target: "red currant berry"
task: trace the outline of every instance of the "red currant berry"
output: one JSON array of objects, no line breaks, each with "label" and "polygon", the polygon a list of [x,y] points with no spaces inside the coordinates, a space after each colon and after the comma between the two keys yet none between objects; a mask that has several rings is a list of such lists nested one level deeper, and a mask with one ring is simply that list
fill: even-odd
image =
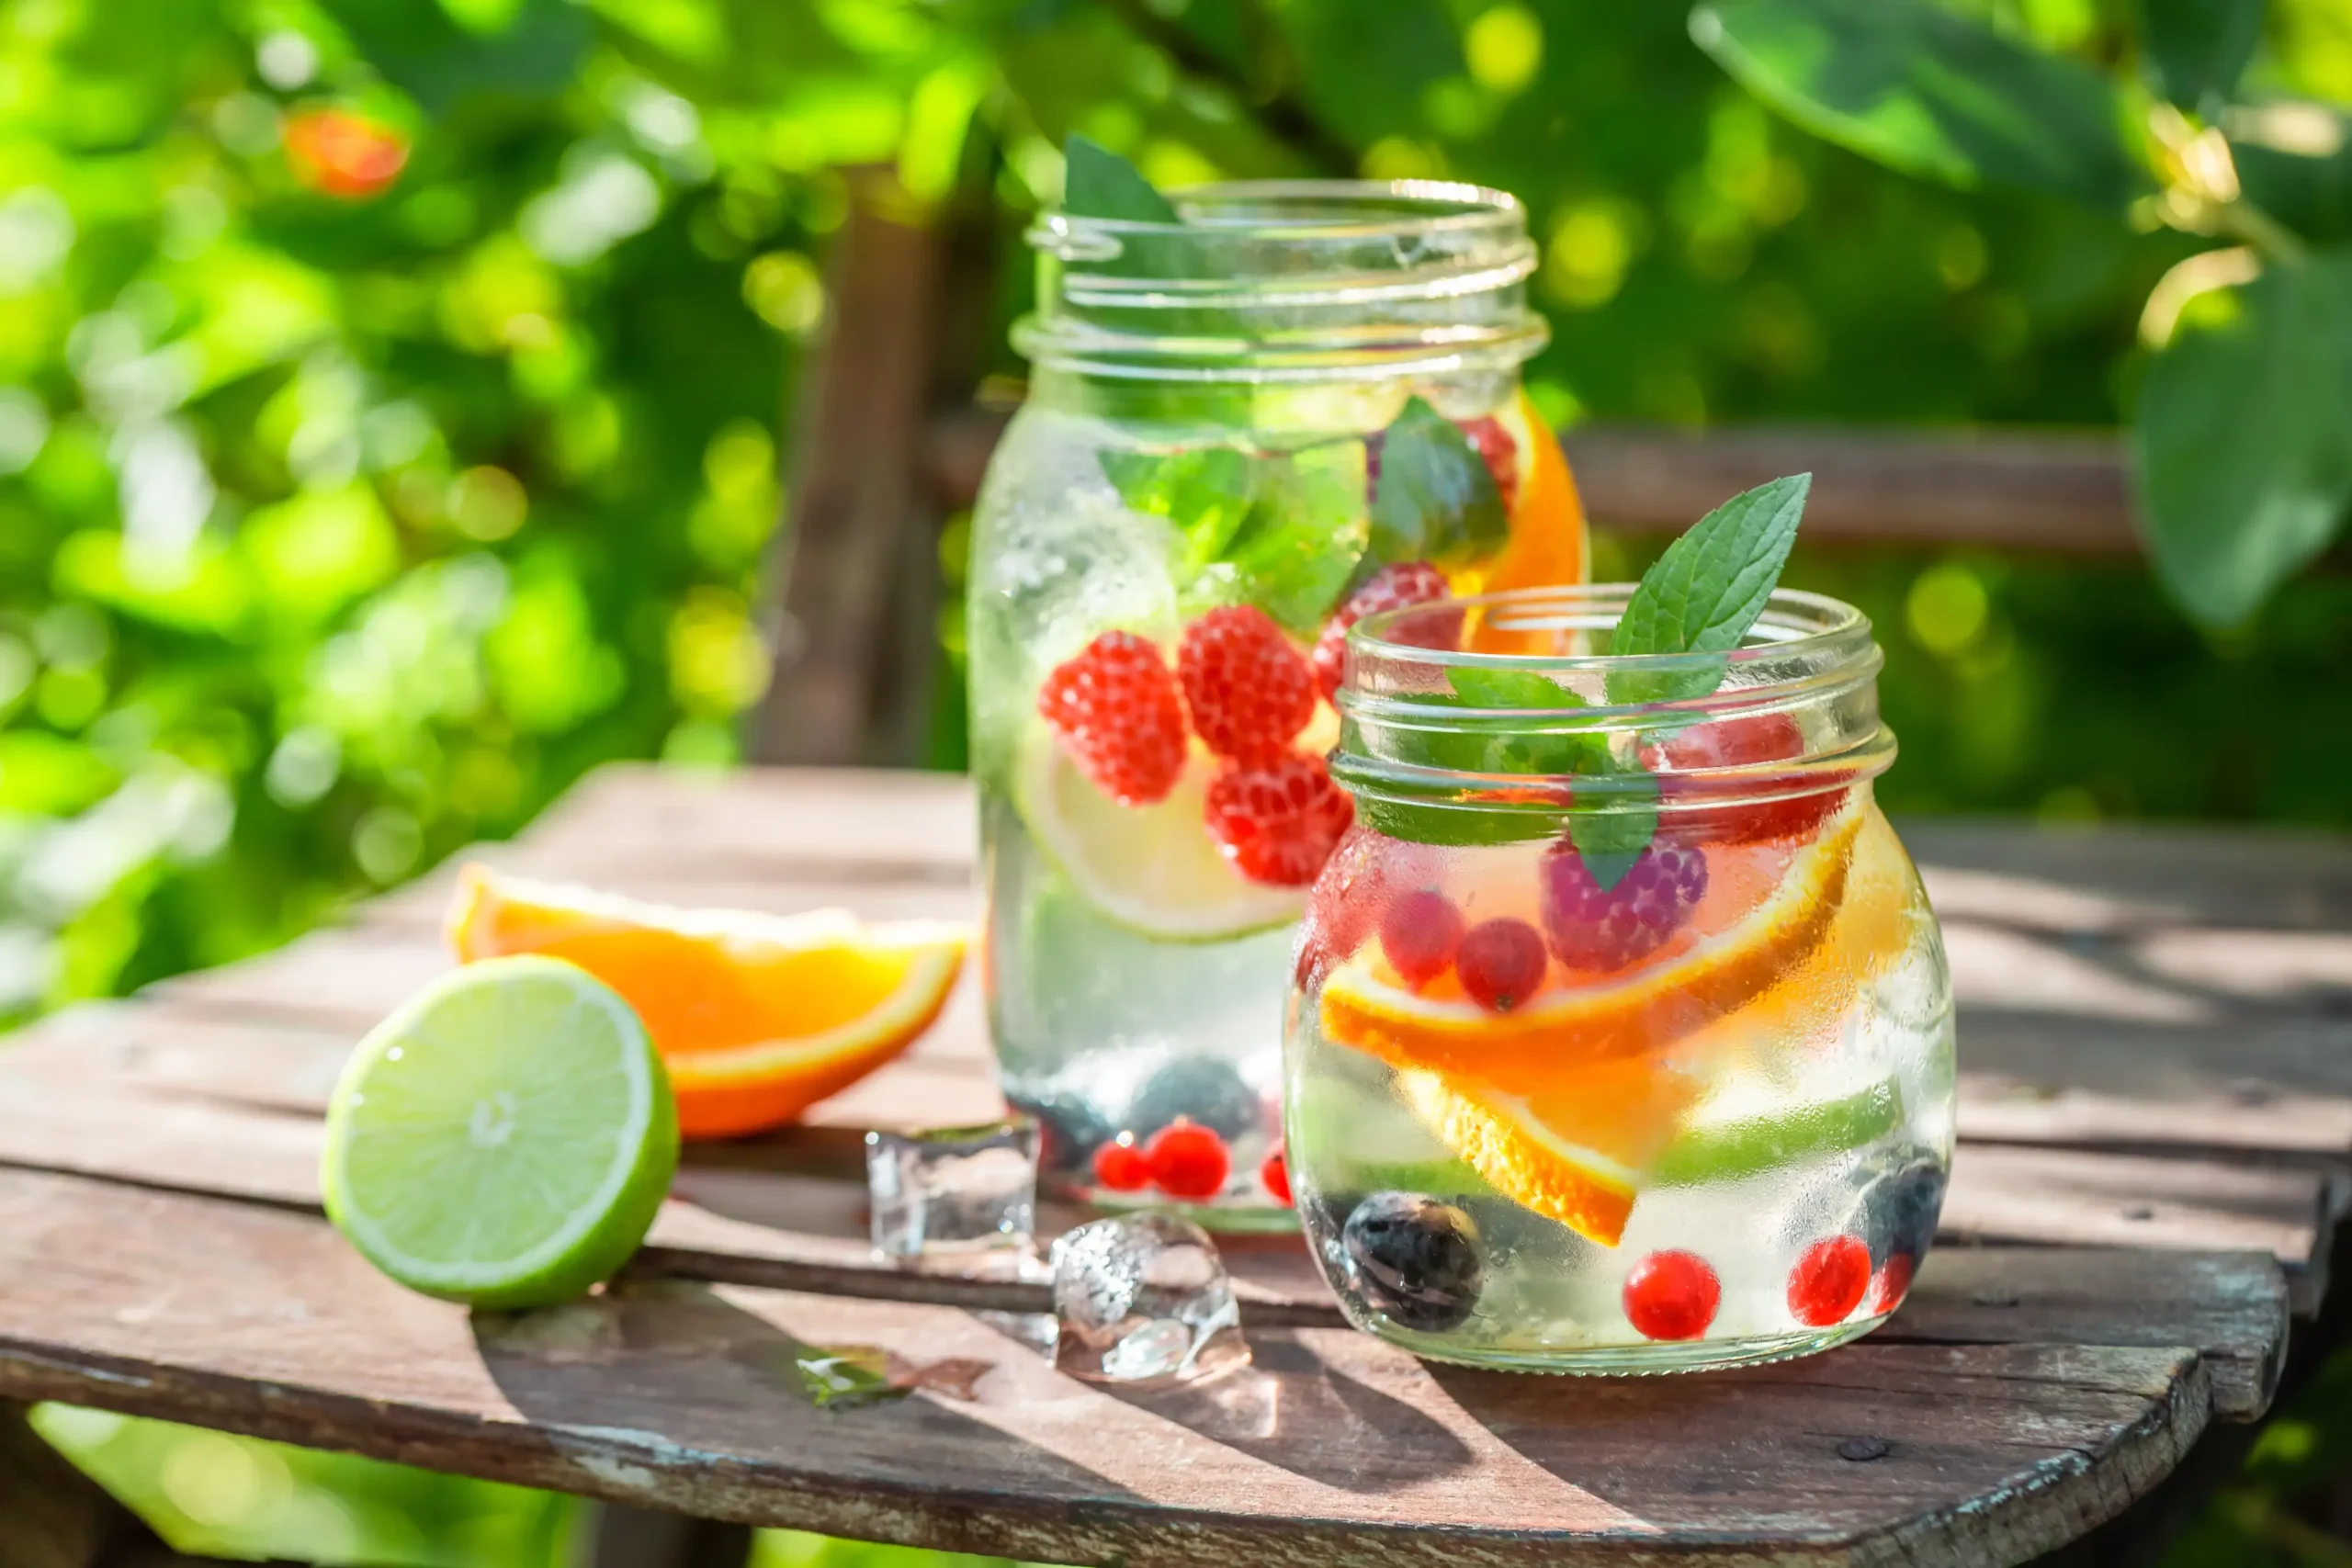
[{"label": "red currant berry", "polygon": [[1514,918],[1501,918],[1483,922],[1463,935],[1453,955],[1456,973],[1464,993],[1480,1005],[1495,1012],[1508,1012],[1525,1001],[1541,985],[1548,964],[1544,940],[1531,924]]},{"label": "red currant berry", "polygon": [[1713,1320],[1720,1305],[1721,1289],[1717,1274],[1706,1261],[1690,1251],[1666,1250],[1646,1256],[1629,1272],[1623,1292],[1623,1306],[1629,1323],[1645,1337],[1656,1340],[1689,1340],[1702,1337]]},{"label": "red currant berry", "polygon": [[1117,1140],[1100,1145],[1094,1153],[1092,1163],[1095,1179],[1099,1186],[1113,1191],[1138,1191],[1149,1186],[1151,1179],[1149,1166],[1143,1152],[1136,1147],[1130,1134],[1122,1134]]},{"label": "red currant berry", "polygon": [[1261,1165],[1259,1174],[1261,1181],[1276,1201],[1286,1206],[1293,1203],[1293,1194],[1287,1172],[1284,1144],[1278,1141]]},{"label": "red currant berry", "polygon": [[1213,1129],[1181,1117],[1154,1134],[1143,1148],[1152,1184],[1170,1197],[1202,1201],[1215,1197],[1223,1190],[1231,1168],[1230,1154],[1224,1141]]},{"label": "red currant berry", "polygon": [[1870,1296],[1870,1311],[1874,1316],[1890,1313],[1899,1306],[1907,1294],[1916,1270],[1916,1260],[1910,1254],[1895,1254],[1873,1276]]},{"label": "red currant berry", "polygon": [[1868,1247],[1857,1237],[1838,1235],[1815,1243],[1801,1255],[1791,1274],[1787,1297],[1790,1310],[1799,1322],[1811,1326],[1826,1326],[1845,1321],[1861,1303],[1871,1281],[1871,1271]]},{"label": "red currant berry", "polygon": [[1433,979],[1452,964],[1467,924],[1459,908],[1444,895],[1430,888],[1409,891],[1389,903],[1379,924],[1382,950],[1396,971],[1408,985],[1419,987]]}]

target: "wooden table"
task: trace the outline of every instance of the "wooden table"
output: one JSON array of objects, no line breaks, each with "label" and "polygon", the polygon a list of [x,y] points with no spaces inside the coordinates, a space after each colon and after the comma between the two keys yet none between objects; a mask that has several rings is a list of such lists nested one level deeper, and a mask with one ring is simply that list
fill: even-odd
[{"label": "wooden table", "polygon": [[[911,1053],[779,1137],[693,1150],[643,1256],[608,1294],[531,1315],[480,1316],[406,1293],[368,1270],[320,1218],[315,1176],[322,1101],[351,1041],[446,962],[435,932],[447,871],[273,954],[47,1021],[0,1057],[0,1398],[68,1400],[704,1517],[1075,1563],[1497,1563],[1666,1559],[2007,1563],[2141,1527],[2188,1495],[2184,1459],[2221,1451],[2274,1400],[2290,1344],[2316,1344],[2352,1139],[2352,843],[2315,838],[1917,822],[1906,829],[1944,921],[1962,1002],[1962,1147],[1939,1247],[1898,1316],[1864,1343],[1795,1364],[1634,1382],[1514,1377],[1428,1365],[1345,1328],[1294,1240],[1229,1247],[1257,1359],[1252,1371],[1193,1392],[1120,1395],[1060,1378],[1033,1348],[1040,1288],[888,1270],[865,1247],[858,1130],[878,1122],[973,1120],[998,1105],[974,987]],[[969,786],[944,776],[819,771],[704,777],[618,767],[599,773],[492,862],[673,901],[788,909],[837,902],[873,916],[971,914],[975,851]],[[849,1343],[988,1364],[976,1382],[858,1410],[818,1410],[791,1391],[793,1348]]]}]

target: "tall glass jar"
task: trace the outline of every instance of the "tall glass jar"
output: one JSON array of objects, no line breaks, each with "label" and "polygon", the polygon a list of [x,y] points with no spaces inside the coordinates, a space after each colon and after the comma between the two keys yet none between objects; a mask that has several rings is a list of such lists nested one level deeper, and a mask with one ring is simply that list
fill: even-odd
[{"label": "tall glass jar", "polygon": [[1043,1122],[1048,1190],[1104,1204],[1178,1202],[1212,1226],[1276,1228],[1292,1224],[1279,1141],[1281,995],[1307,890],[1349,821],[1350,805],[1326,772],[1344,634],[1351,620],[1380,606],[1511,585],[1580,581],[1587,554],[1583,516],[1559,448],[1520,389],[1519,367],[1546,339],[1523,294],[1537,258],[1515,199],[1477,186],[1413,184],[1241,183],[1177,193],[1178,224],[1048,216],[1035,229],[1039,304],[1014,336],[1035,367],[1028,397],[992,459],[975,518],[967,626],[974,768],[980,787],[989,914],[985,972],[991,1026],[1007,1098]]},{"label": "tall glass jar", "polygon": [[1536,1371],[1646,1372],[1724,1366],[1815,1351],[1868,1331],[1899,1304],[1936,1225],[1953,1137],[1952,1000],[1940,936],[1913,866],[1871,795],[1895,748],[1876,709],[1877,648],[1858,611],[1809,594],[1776,592],[1747,646],[1727,655],[1599,658],[1627,600],[1623,585],[1504,594],[1368,617],[1353,630],[1334,771],[1356,803],[1356,823],[1323,874],[1302,938],[1287,1030],[1288,1168],[1311,1248],[1352,1323],[1428,1357]]}]

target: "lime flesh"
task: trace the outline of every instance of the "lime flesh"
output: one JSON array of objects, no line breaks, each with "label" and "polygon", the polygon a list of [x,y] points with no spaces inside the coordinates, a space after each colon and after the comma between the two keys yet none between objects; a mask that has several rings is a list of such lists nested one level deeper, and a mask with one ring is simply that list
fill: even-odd
[{"label": "lime flesh", "polygon": [[1662,1151],[1650,1174],[1653,1180],[1663,1185],[1685,1185],[1749,1177],[1804,1158],[1860,1146],[1890,1134],[1903,1120],[1904,1109],[1897,1087],[1889,1079],[1843,1097],[1793,1110],[1690,1126]]},{"label": "lime flesh", "polygon": [[1291,923],[1305,911],[1306,889],[1261,886],[1243,877],[1226,861],[1205,830],[1204,798],[1214,761],[1197,750],[1168,797],[1148,806],[1125,807],[1102,794],[1067,758],[1049,732],[1039,725],[1023,742],[1016,778],[1015,803],[1029,832],[1081,897],[1111,921],[1148,937],[1167,941],[1222,940]]},{"label": "lime flesh", "polygon": [[485,1307],[521,1308],[571,1298],[616,1270],[639,1247],[668,1188],[679,1154],[676,1115],[665,1074],[642,1025],[619,996],[581,969],[548,958],[520,956],[473,964],[435,983],[373,1031],[347,1063],[330,1106],[322,1175],[328,1217],[361,1254],[390,1277],[417,1292]]}]

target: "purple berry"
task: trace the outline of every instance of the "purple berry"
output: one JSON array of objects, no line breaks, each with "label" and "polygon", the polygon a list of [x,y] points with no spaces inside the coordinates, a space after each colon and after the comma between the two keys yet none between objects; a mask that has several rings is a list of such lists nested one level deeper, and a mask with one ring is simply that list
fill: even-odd
[{"label": "purple berry", "polygon": [[1564,839],[1546,852],[1540,871],[1543,922],[1551,950],[1565,964],[1576,969],[1607,971],[1622,968],[1655,952],[1684,923],[1705,892],[1708,878],[1705,858],[1700,850],[1653,843],[1643,850],[1615,886],[1603,890],[1573,844]]}]

